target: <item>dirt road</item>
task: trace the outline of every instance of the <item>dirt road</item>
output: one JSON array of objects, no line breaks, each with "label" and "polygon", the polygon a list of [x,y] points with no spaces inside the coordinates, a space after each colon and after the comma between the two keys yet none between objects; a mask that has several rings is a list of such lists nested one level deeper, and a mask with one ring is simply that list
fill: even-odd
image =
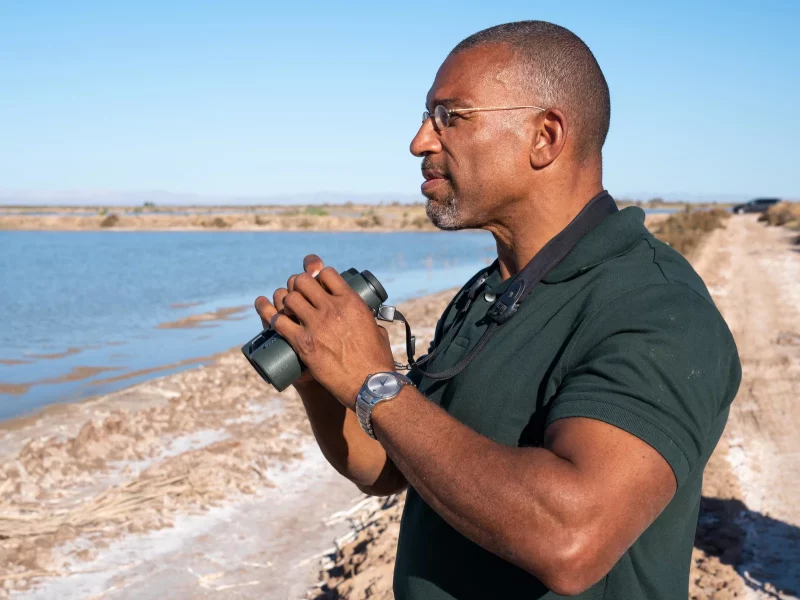
[{"label": "dirt road", "polygon": [[[727,219],[726,228],[713,231],[694,255],[692,263],[704,279],[736,339],[743,366],[743,379],[725,433],[705,472],[702,509],[693,560],[689,594],[693,600],[796,598],[800,592],[800,397],[800,246],[792,245],[788,231],[764,226],[753,215]],[[345,598],[352,600],[368,597],[382,600],[391,598],[391,567],[403,497],[386,511],[362,517],[369,525],[322,569],[322,579],[328,583],[318,598]]]},{"label": "dirt road", "polygon": [[[741,598],[793,598],[800,595],[800,399],[800,246],[791,244],[792,234],[780,228],[766,227],[752,216],[730,218],[726,229],[715,231],[693,261],[735,336],[743,368],[743,380],[721,442],[705,473],[704,506],[696,545],[704,549],[711,567],[727,567],[738,576],[723,578],[741,591]],[[733,598],[709,580],[710,586],[698,588],[699,597]],[[696,567],[701,580],[708,570],[702,561]],[[717,588],[716,596],[702,595]]]}]

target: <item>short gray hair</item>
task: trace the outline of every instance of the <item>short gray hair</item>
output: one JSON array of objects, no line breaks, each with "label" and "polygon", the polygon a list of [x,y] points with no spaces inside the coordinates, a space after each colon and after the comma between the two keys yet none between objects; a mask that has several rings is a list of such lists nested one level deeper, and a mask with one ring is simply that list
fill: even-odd
[{"label": "short gray hair", "polygon": [[478,32],[464,39],[451,51],[450,56],[486,44],[505,44],[511,46],[517,57],[522,68],[522,77],[528,83],[537,103],[541,102],[547,108],[556,106],[564,110],[572,125],[579,156],[585,157],[595,153],[600,153],[608,132],[610,120],[610,97],[607,82],[594,56],[586,44],[577,36],[566,28],[548,22],[531,20],[514,22],[495,26]]}]

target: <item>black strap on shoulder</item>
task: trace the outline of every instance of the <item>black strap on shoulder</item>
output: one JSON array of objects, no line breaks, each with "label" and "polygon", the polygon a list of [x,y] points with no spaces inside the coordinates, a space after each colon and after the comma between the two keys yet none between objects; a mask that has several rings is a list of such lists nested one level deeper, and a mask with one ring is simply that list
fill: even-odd
[{"label": "black strap on shoulder", "polygon": [[[421,366],[431,360],[442,346],[417,361],[413,358],[414,346],[409,324],[399,311],[393,310],[392,317],[377,315],[384,320],[402,320],[406,327],[408,365],[397,366],[418,370],[425,377],[436,380],[449,379],[462,372],[488,342],[497,328],[508,321],[517,311],[521,304],[550,270],[560,263],[583,237],[607,217],[618,210],[614,200],[606,190],[592,199],[568,225],[545,245],[515,277],[507,289],[495,302],[487,313],[492,321],[475,346],[461,362],[445,371],[434,373],[424,371]],[[480,276],[470,290],[477,289],[485,282],[485,275]],[[477,292],[469,297],[469,304]]]}]

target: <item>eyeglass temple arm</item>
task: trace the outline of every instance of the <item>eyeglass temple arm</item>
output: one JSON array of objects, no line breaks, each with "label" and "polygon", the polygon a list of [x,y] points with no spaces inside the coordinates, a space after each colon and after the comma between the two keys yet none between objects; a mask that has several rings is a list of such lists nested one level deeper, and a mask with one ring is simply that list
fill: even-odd
[{"label": "eyeglass temple arm", "polygon": [[451,113],[458,113],[478,111],[493,111],[506,110],[519,109],[530,108],[537,109],[541,111],[547,110],[543,108],[536,106],[510,106],[508,107],[479,107],[471,108],[449,109],[448,112]]}]

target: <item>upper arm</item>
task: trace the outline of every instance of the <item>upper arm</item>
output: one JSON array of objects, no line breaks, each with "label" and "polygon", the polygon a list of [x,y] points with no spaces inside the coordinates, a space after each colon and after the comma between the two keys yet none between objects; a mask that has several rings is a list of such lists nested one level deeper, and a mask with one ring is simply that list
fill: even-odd
[{"label": "upper arm", "polygon": [[741,373],[733,338],[713,304],[682,284],[653,285],[617,300],[582,326],[580,344],[573,347],[558,390],[549,405],[544,438],[545,448],[572,464],[577,475],[576,523],[580,526],[576,544],[595,582],[604,575],[657,517],[694,470],[702,467],[716,440],[708,434],[735,394]]},{"label": "upper arm", "polygon": [[580,521],[580,556],[577,571],[582,572],[593,583],[603,577],[668,504],[677,489],[675,477],[667,461],[650,445],[633,435],[610,424],[594,419],[577,417],[561,419],[551,424],[545,432],[544,448],[573,465],[579,490],[578,504],[583,515]]}]

